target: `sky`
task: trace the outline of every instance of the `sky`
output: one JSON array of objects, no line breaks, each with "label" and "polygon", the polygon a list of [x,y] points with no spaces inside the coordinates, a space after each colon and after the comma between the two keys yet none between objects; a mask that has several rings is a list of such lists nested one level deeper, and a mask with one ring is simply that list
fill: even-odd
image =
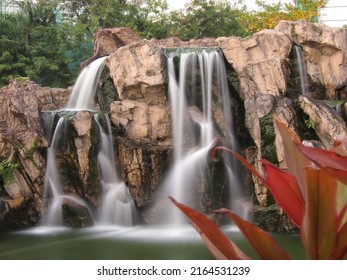
[{"label": "sky", "polygon": [[[322,22],[330,26],[339,27],[347,23],[347,0],[329,0],[326,8],[321,11],[323,15],[321,19]],[[189,0],[167,0],[169,5],[170,9],[178,9],[183,7],[186,2],[189,2]],[[258,6],[255,5],[256,0],[244,0],[244,2],[250,10],[254,9]],[[268,4],[276,3],[280,0],[265,0]],[[281,0],[282,3],[293,3],[293,0]]]}]

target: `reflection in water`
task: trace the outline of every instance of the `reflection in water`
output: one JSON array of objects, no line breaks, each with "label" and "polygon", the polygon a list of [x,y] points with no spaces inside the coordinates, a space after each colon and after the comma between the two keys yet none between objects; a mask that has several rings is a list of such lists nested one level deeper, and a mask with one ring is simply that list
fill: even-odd
[{"label": "reflection in water", "polygon": [[[73,230],[62,227],[40,227],[22,231],[12,232],[4,232],[0,233],[0,259],[34,259],[38,260],[51,259],[63,260],[82,259],[98,260],[105,259],[141,260],[149,259],[165,260],[174,259],[207,260],[213,258],[202,242],[197,232],[189,226],[173,230],[169,227],[153,227],[149,228],[145,227],[124,227],[102,226],[85,229]],[[277,234],[273,236],[285,250],[295,259],[300,259],[304,257],[304,250],[301,245],[297,235]],[[226,234],[243,250],[253,258],[258,258],[244,239],[239,231],[234,227],[222,228]]]}]

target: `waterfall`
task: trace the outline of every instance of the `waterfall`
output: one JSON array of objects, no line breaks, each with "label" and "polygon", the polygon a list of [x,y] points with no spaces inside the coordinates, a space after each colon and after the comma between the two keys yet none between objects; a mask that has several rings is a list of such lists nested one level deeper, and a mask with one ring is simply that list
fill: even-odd
[{"label": "waterfall", "polygon": [[[51,144],[47,151],[47,158],[45,180],[45,193],[47,207],[44,211],[43,225],[58,226],[63,224],[63,220],[62,205],[65,198],[87,209],[95,224],[113,224],[127,226],[132,225],[135,214],[135,206],[131,197],[129,190],[118,176],[115,169],[115,164],[110,122],[108,116],[105,116],[106,122],[106,129],[104,129],[99,119],[99,113],[94,112],[94,120],[96,123],[100,134],[101,146],[98,156],[98,167],[101,180],[102,192],[102,200],[98,216],[82,198],[79,198],[72,194],[66,194],[63,189],[60,177],[62,176],[56,163],[56,153],[57,149],[67,137],[66,126],[69,120],[64,117],[60,117],[53,132],[54,118],[58,112],[45,113],[43,119],[46,129],[47,134],[51,140]],[[97,84],[103,69],[106,56],[96,60],[82,70],[78,78],[71,95],[66,109],[62,110],[68,112],[85,111],[89,111],[93,110],[93,102],[97,88]]]},{"label": "waterfall", "polygon": [[97,59],[91,63],[81,71],[80,75],[79,75],[75,84],[69,100],[67,105],[67,109],[74,110],[91,109],[93,100],[94,100],[94,96],[97,90],[97,84],[105,64],[106,57],[102,57]]},{"label": "waterfall", "polygon": [[309,85],[308,81],[306,68],[304,59],[301,47],[294,45],[295,55],[297,62],[300,78],[300,84],[301,94],[303,95],[307,95],[308,93]]},{"label": "waterfall", "polygon": [[115,164],[112,138],[111,131],[111,125],[108,117],[106,120],[107,131],[103,129],[98,119],[98,115],[96,115],[95,119],[99,127],[102,145],[98,157],[99,171],[101,175],[102,192],[102,203],[100,208],[99,219],[98,218],[100,224],[115,224],[119,225],[130,226],[134,224],[135,210],[135,205],[131,197],[129,190],[121,179],[117,175],[115,168]]},{"label": "waterfall", "polygon": [[[188,50],[182,49],[167,52],[168,61],[169,95],[171,110],[173,133],[174,159],[173,166],[164,184],[169,193],[177,200],[193,207],[199,199],[197,196],[202,196],[200,184],[203,176],[207,173],[209,153],[217,138],[220,138],[216,131],[216,121],[213,115],[215,111],[222,112],[224,125],[224,145],[237,150],[237,145],[234,137],[232,117],[230,107],[230,96],[223,57],[218,48],[206,49],[208,48]],[[239,184],[233,166],[233,160],[229,158],[225,163],[227,171],[228,181],[231,186],[231,194],[230,201],[240,198]],[[181,223],[184,219],[178,211],[170,211],[167,220],[173,223]],[[179,59],[178,75],[176,75],[175,62]]]},{"label": "waterfall", "polygon": [[[43,225],[50,226],[61,226],[63,223],[62,205],[64,200],[69,200],[85,208],[89,213],[92,218],[94,216],[93,212],[87,203],[80,198],[76,197],[72,195],[69,195],[64,192],[60,178],[60,173],[56,163],[56,151],[58,147],[61,143],[61,140],[65,137],[66,133],[65,129],[66,121],[64,117],[60,117],[56,126],[52,137],[51,144],[47,151],[46,170],[44,186],[44,197],[49,201],[46,201],[47,205],[46,204],[45,214],[43,218]],[[51,197],[52,198],[48,199],[49,192]],[[55,115],[55,112],[52,113]]]},{"label": "waterfall", "polygon": [[[115,163],[110,121],[106,113],[101,119],[99,112],[93,110],[93,102],[99,77],[104,66],[105,58],[99,58],[82,71],[75,85],[66,109],[61,111],[68,112],[68,117],[60,117],[55,126],[54,133],[49,132],[51,140],[51,145],[47,152],[47,158],[45,190],[46,197],[50,199],[45,210],[45,216],[44,220],[47,225],[61,225],[63,218],[62,209],[62,203],[67,199],[85,208],[93,219],[93,224],[112,224],[128,226],[133,225],[136,214],[134,202],[130,194],[129,189],[119,177],[115,168]],[[238,149],[234,134],[230,95],[223,56],[218,48],[203,48],[199,49],[181,49],[174,51],[167,51],[169,84],[168,91],[171,110],[173,143],[173,163],[160,188],[180,201],[194,208],[211,209],[213,202],[211,197],[206,197],[214,176],[210,169],[213,164],[210,158],[210,150],[217,142],[234,150]],[[99,132],[99,142],[100,148],[97,158],[97,167],[100,181],[95,183],[101,185],[101,204],[97,211],[90,209],[89,203],[73,194],[65,193],[60,179],[61,175],[56,162],[56,151],[62,141],[68,138],[67,127],[72,115],[81,111],[87,111],[94,116],[93,123]],[[230,194],[228,200],[232,209],[242,195],[241,186],[238,179],[238,167],[233,158],[226,156],[223,163],[223,179],[229,186],[229,190],[225,192]],[[167,210],[166,222],[172,224],[180,224],[184,221],[181,214],[171,203],[171,208],[165,203]],[[52,117],[44,117],[48,130],[54,126],[54,117],[57,113]],[[205,201],[210,204],[204,206]]]}]

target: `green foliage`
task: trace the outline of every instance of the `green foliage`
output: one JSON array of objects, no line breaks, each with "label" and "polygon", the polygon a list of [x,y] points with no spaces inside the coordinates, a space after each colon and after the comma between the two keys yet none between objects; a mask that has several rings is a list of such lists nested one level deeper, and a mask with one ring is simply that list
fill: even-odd
[{"label": "green foliage", "polygon": [[283,4],[279,1],[278,3],[270,4],[266,4],[266,1],[260,0],[256,0],[257,4],[260,9],[252,12],[247,15],[247,20],[248,30],[253,33],[260,31],[264,29],[272,29],[276,27],[278,23],[282,20],[289,20],[293,21],[300,20],[305,20],[313,22],[316,22],[320,15],[320,9],[326,5],[328,1],[326,0],[301,0],[299,5],[296,6],[292,4]]},{"label": "green foliage", "polygon": [[210,0],[206,1],[202,0],[192,0],[187,6],[184,12],[180,11],[175,11],[170,14],[170,18],[172,25],[169,33],[172,35],[177,36],[184,40],[195,38],[210,37],[229,36],[234,35],[243,37],[249,34],[242,23],[242,19],[245,11],[234,7],[229,2],[223,1],[216,1]]},{"label": "green foliage", "polygon": [[14,1],[19,7],[19,12],[15,14],[0,15],[0,86],[6,85],[10,79],[18,77],[27,77],[43,85],[59,87],[66,87],[72,84],[80,71],[79,64],[86,59],[92,56],[94,34],[99,28],[130,27],[143,38],[162,38],[172,36],[176,36],[184,40],[193,38],[227,36],[233,35],[243,37],[266,28],[274,28],[281,19],[294,20],[301,19],[314,20],[319,14],[319,9],[325,5],[326,0],[300,1],[301,6],[275,4],[266,6],[265,1],[257,1],[262,11],[254,12],[248,12],[243,4],[243,0],[226,1],[208,0],[191,0],[184,9],[176,11],[168,11],[167,0],[40,0]]},{"label": "green foliage", "polygon": [[13,176],[13,172],[14,170],[19,168],[19,164],[11,161],[5,161],[5,160],[0,162],[0,177],[2,177],[4,184],[4,186],[6,186],[12,183],[14,179]]},{"label": "green foliage", "polygon": [[304,121],[306,126],[308,127],[306,128],[312,129],[316,128],[315,127],[313,120],[310,118],[309,118]]}]

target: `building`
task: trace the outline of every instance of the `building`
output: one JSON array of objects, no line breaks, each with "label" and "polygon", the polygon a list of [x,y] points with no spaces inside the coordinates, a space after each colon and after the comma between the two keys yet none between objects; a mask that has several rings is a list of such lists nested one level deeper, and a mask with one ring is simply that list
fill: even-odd
[{"label": "building", "polygon": [[321,10],[321,11],[322,16],[320,18],[320,22],[333,27],[341,27],[345,25],[347,25],[347,1],[345,0],[329,0],[325,8]]}]

